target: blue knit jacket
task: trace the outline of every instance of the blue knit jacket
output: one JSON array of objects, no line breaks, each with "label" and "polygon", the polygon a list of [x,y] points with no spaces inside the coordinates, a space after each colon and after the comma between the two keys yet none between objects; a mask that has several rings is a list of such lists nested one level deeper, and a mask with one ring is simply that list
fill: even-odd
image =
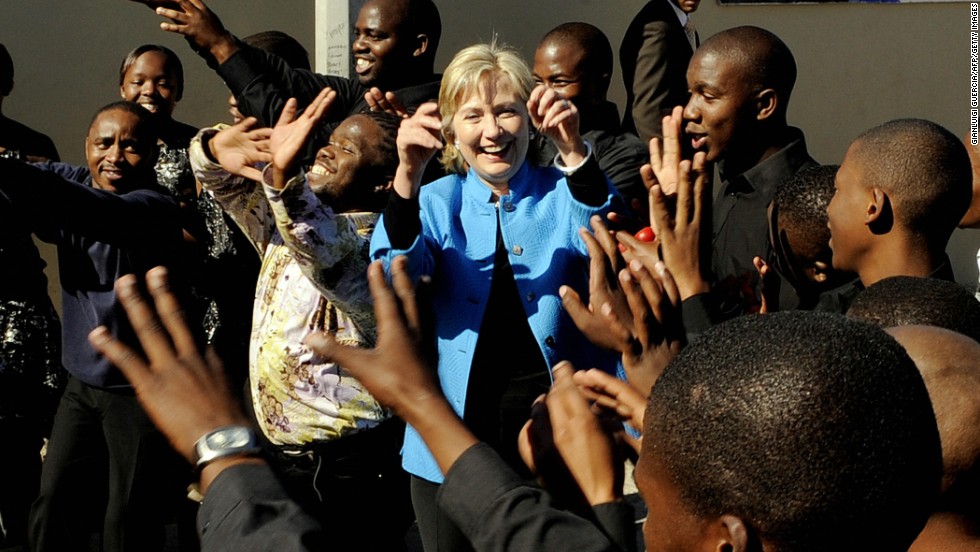
[{"label": "blue knit jacket", "polygon": [[[458,415],[462,417],[473,356],[491,287],[496,241],[497,217],[530,327],[549,367],[562,360],[573,360],[577,368],[597,367],[614,373],[617,359],[596,349],[582,336],[563,309],[557,292],[561,285],[570,285],[586,298],[588,286],[588,253],[577,231],[586,226],[591,216],[608,212],[616,194],[610,184],[605,203],[595,208],[574,199],[565,178],[557,169],[539,167],[526,162],[509,183],[510,193],[499,200],[499,209],[491,200],[491,192],[471,170],[465,177],[452,174],[420,188],[421,233],[407,250],[393,248],[382,218],[371,241],[371,258],[382,259],[387,271],[394,256],[407,255],[409,272],[416,281],[422,275],[432,276],[439,379],[444,393]],[[440,484],[443,478],[439,468],[417,432],[408,427],[403,450],[403,466],[409,473]]]}]

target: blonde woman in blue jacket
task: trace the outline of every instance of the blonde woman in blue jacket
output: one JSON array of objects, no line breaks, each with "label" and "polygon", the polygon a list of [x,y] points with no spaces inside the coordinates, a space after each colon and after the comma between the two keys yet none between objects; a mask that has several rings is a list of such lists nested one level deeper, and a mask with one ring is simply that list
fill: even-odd
[{"label": "blonde woman in blue jacket", "polygon": [[[517,434],[528,417],[532,401],[550,386],[550,367],[568,358],[580,365],[613,371],[617,358],[592,347],[563,311],[558,291],[565,284],[585,295],[587,288],[587,249],[578,234],[593,215],[605,215],[617,196],[579,133],[576,106],[545,86],[534,87],[531,73],[516,50],[494,44],[478,44],[459,51],[444,73],[437,104],[423,104],[412,117],[403,121],[398,137],[399,165],[394,177],[393,193],[371,242],[372,257],[383,259],[387,270],[395,256],[406,255],[412,278],[432,277],[432,306],[440,383],[451,405],[480,439],[492,445],[517,471],[526,470],[517,452]],[[410,426],[404,439],[403,466],[412,476],[412,495],[425,551],[470,550],[466,539],[436,507],[435,496],[443,475],[417,433]],[[531,125],[554,142],[559,153],[555,168],[543,168],[527,162]],[[451,174],[421,188],[424,167],[439,149],[442,163]]]}]

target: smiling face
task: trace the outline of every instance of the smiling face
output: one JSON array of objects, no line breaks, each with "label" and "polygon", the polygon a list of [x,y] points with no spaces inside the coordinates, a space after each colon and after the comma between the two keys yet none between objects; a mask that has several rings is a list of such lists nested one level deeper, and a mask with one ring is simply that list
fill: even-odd
[{"label": "smiling face", "polygon": [[683,112],[686,123],[685,130],[694,149],[706,152],[706,160],[712,162],[724,159],[741,138],[750,133],[755,125],[754,96],[750,84],[740,78],[737,64],[713,51],[709,51],[694,54],[686,74],[691,97]]},{"label": "smiling face", "polygon": [[862,170],[858,150],[861,142],[855,142],[850,147],[837,173],[835,181],[835,192],[828,206],[828,224],[831,234],[830,246],[833,251],[832,264],[835,269],[856,271],[859,258],[864,249],[864,243],[869,231],[865,223],[865,217],[870,199],[868,191],[862,183]]},{"label": "smiling face", "polygon": [[176,71],[169,66],[167,57],[160,51],[147,51],[140,55],[126,71],[120,89],[120,93],[123,99],[135,102],[155,114],[168,118],[170,117],[179,98],[180,83]]},{"label": "smiling face", "polygon": [[406,70],[414,68],[413,59],[414,48],[411,37],[403,36],[404,8],[402,1],[369,0],[362,8],[355,23],[354,40],[352,44],[352,51],[355,62],[355,70],[362,85],[369,86],[377,86],[383,89],[394,89],[403,87],[399,83]]},{"label": "smiling face", "polygon": [[565,98],[571,101],[581,109],[583,104],[587,106],[596,103],[596,86],[600,77],[588,75],[583,66],[583,60],[585,53],[570,45],[563,46],[554,41],[550,41],[539,46],[535,54],[533,72],[536,83],[543,84],[559,93]]},{"label": "smiling face", "polygon": [[338,212],[364,208],[364,199],[371,195],[375,187],[384,184],[383,180],[385,176],[378,168],[381,164],[378,145],[383,138],[382,131],[374,121],[363,115],[355,115],[347,119],[334,130],[327,145],[319,150],[314,163],[307,175],[311,190]]},{"label": "smiling face", "polygon": [[152,138],[135,114],[119,109],[111,109],[100,114],[92,124],[85,141],[87,162],[95,188],[117,193],[121,193],[145,186],[151,174],[155,158],[156,140]]},{"label": "smiling face", "polygon": [[499,76],[487,86],[479,85],[464,96],[452,120],[453,133],[462,157],[483,183],[495,190],[505,192],[510,180],[520,169],[526,157],[529,144],[528,119],[527,106],[506,77]]},{"label": "smiling face", "polygon": [[687,14],[690,14],[697,10],[701,0],[670,0],[682,11]]}]

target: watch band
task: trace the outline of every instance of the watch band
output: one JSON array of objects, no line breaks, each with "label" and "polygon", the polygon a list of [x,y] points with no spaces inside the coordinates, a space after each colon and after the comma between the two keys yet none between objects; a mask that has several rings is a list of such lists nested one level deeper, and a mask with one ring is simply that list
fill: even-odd
[{"label": "watch band", "polygon": [[198,439],[194,446],[197,457],[195,464],[198,471],[215,460],[230,456],[245,456],[258,454],[261,449],[258,444],[255,433],[249,426],[224,426],[213,430]]}]

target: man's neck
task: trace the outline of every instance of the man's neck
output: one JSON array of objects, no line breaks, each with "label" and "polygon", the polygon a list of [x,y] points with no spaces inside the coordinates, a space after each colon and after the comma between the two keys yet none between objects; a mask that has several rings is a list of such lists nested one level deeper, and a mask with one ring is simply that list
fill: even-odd
[{"label": "man's neck", "polygon": [[941,267],[946,260],[945,251],[941,249],[937,251],[916,240],[905,237],[896,237],[877,244],[874,249],[861,264],[857,271],[862,284],[866,287],[886,278],[896,276],[929,277]]},{"label": "man's neck", "polygon": [[757,135],[763,139],[750,143],[744,144],[744,147],[733,150],[723,158],[720,169],[723,180],[728,180],[744,173],[760,164],[786,147],[793,139],[793,134],[788,127],[784,126],[776,130],[767,131],[761,128]]}]

